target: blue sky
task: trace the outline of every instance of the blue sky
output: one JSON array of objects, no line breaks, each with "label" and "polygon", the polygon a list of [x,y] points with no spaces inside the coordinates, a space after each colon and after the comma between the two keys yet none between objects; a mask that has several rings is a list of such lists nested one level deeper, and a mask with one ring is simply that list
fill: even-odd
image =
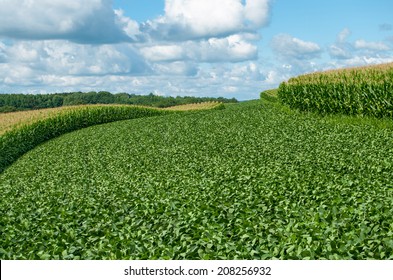
[{"label": "blue sky", "polygon": [[323,1],[301,0],[228,0],[61,0],[52,1],[42,0],[17,1],[11,0],[0,0],[0,93],[41,93],[101,90],[146,94],[153,92],[160,95],[173,96],[179,95],[236,97],[240,100],[257,98],[262,90],[276,87],[284,80],[303,73],[343,67],[393,62],[393,0],[337,0]]}]

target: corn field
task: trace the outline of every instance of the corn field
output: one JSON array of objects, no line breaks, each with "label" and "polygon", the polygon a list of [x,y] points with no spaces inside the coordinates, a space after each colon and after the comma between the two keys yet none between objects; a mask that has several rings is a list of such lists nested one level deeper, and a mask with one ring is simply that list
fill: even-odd
[{"label": "corn field", "polygon": [[381,117],[393,117],[393,63],[390,63],[373,66],[335,70],[299,76],[281,84],[278,93],[280,100],[291,107],[305,111],[310,111],[324,114],[339,113],[349,115],[355,115]]}]

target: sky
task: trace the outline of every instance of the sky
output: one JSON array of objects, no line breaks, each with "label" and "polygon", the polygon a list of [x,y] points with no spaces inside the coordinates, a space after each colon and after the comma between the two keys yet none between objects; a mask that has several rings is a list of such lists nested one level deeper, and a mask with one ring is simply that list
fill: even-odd
[{"label": "sky", "polygon": [[344,67],[393,62],[393,1],[387,0],[190,0],[0,0],[0,93],[29,93],[33,94],[78,91],[104,91],[143,94],[153,93],[165,96],[203,96],[236,98],[240,100],[257,99],[261,91],[277,87],[281,82],[300,74]]}]

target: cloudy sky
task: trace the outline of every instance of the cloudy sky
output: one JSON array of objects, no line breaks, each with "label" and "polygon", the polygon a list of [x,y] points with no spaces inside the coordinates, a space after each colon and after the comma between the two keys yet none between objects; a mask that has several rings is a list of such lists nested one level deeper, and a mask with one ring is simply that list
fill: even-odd
[{"label": "cloudy sky", "polygon": [[0,0],[0,93],[43,93],[99,90],[145,94],[152,92],[162,95],[173,96],[179,95],[236,97],[240,100],[256,99],[262,90],[276,87],[280,82],[292,76],[308,72],[341,67],[389,62],[393,61],[393,0],[184,0]]}]

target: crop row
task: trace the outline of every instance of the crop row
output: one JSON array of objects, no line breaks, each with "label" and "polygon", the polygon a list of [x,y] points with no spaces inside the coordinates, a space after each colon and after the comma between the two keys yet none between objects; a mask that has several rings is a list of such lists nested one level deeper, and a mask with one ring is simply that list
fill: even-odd
[{"label": "crop row", "polygon": [[48,140],[69,132],[79,129],[94,125],[99,124],[122,120],[159,115],[169,113],[162,110],[130,106],[87,106],[65,111],[47,118],[35,121],[11,130],[0,136],[0,173],[22,155],[40,144]]},{"label": "crop row", "polygon": [[279,101],[278,98],[278,89],[272,89],[270,90],[266,90],[260,93],[260,98],[267,101],[275,103]]},{"label": "crop row", "polygon": [[393,117],[393,63],[375,66],[360,68],[354,68],[310,74],[292,78],[287,82],[283,82],[279,88],[278,94],[282,102],[288,105],[292,108],[308,111],[313,111],[324,114],[337,113],[352,115],[365,115],[377,117]]},{"label": "crop row", "polygon": [[52,140],[29,152],[0,175],[0,224],[1,230],[0,259],[306,259],[393,259],[393,131],[364,125],[326,123],[324,119],[280,110],[276,103],[245,102],[220,111],[211,111],[137,119],[96,126],[77,131]]},{"label": "crop row", "polygon": [[178,112],[205,110],[219,110],[225,108],[223,104],[218,102],[203,102],[205,103],[191,104],[171,107],[166,109],[160,109],[138,106],[116,105],[101,105],[79,106],[62,107],[57,109],[49,109],[2,114],[0,117],[0,122],[4,121],[5,123],[0,123],[0,127],[6,127],[5,133],[0,130],[0,173],[22,155],[38,145],[48,140],[66,133],[79,129],[94,125],[122,120],[161,115]]}]

